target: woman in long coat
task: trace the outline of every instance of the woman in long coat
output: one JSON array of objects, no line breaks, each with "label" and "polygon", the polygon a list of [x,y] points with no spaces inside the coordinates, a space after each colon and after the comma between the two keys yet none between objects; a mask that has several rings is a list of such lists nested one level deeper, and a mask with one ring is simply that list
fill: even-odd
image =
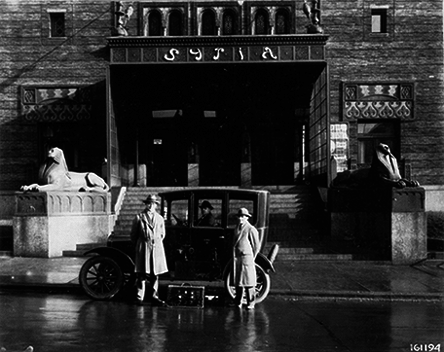
[{"label": "woman in long coat", "polygon": [[168,271],[163,241],[165,237],[165,226],[163,217],[156,212],[156,208],[159,203],[155,195],[149,195],[145,201],[146,207],[140,214],[136,215],[132,225],[131,235],[131,239],[135,246],[135,271],[137,278],[137,303],[142,303],[145,295],[145,282],[148,278],[151,284],[152,294],[151,300],[154,305],[165,305],[165,302],[161,301],[157,296],[158,286],[158,275]]},{"label": "woman in long coat", "polygon": [[240,208],[237,215],[239,220],[239,226],[236,228],[234,236],[233,257],[234,266],[233,269],[233,283],[236,289],[235,303],[240,307],[242,307],[242,300],[244,289],[246,290],[247,306],[248,309],[253,309],[255,302],[255,287],[257,282],[255,264],[255,259],[260,249],[260,243],[258,233],[255,227],[248,222],[248,220],[251,216],[246,208]]}]

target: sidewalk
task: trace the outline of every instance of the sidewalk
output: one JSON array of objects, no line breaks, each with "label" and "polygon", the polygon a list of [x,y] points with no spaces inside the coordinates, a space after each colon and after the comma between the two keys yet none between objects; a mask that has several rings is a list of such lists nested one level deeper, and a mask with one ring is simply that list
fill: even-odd
[{"label": "sidewalk", "polygon": [[[349,261],[338,262],[314,261],[275,262],[276,273],[271,273],[271,288],[270,295],[285,295],[300,299],[315,298],[352,299],[417,300],[439,300],[444,301],[444,264],[442,260],[430,260],[411,266],[395,266],[388,263]],[[0,257],[0,289],[41,290],[56,291],[60,290],[84,294],[78,282],[78,275],[81,267],[88,257],[78,258],[67,257],[47,259],[43,258]],[[171,281],[160,281],[164,286]]]}]

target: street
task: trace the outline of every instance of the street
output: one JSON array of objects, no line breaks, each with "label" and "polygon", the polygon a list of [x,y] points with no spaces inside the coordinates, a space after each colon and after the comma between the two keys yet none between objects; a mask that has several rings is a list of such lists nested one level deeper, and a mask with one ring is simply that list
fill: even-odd
[{"label": "street", "polygon": [[440,302],[413,302],[337,301],[293,300],[288,297],[270,297],[253,311],[207,303],[204,309],[188,308],[153,308],[149,306],[136,306],[124,301],[93,301],[84,296],[64,294],[25,293],[4,291],[0,293],[0,347],[5,347],[9,351],[21,351],[31,344],[36,352],[63,351],[226,351],[371,351],[432,351],[438,351],[444,349],[444,305]]}]

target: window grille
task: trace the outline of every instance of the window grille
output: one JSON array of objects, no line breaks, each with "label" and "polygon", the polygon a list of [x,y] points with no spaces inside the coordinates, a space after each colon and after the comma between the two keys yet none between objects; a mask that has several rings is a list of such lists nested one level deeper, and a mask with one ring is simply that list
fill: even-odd
[{"label": "window grille", "polygon": [[255,18],[255,33],[253,34],[260,35],[264,35],[269,34],[269,20],[268,13],[265,9],[261,9],[257,11]]},{"label": "window grille", "polygon": [[65,37],[65,14],[62,12],[55,12],[49,14],[50,16],[50,36],[54,38]]},{"label": "window grille", "polygon": [[237,34],[237,29],[236,31],[237,23],[237,19],[235,14],[232,10],[228,10],[224,12],[223,17],[223,32],[222,30],[223,35],[233,35]]},{"label": "window grille", "polygon": [[279,10],[276,14],[275,23],[276,21],[275,29],[275,33],[278,34],[289,34],[290,32],[289,27],[289,16],[287,11],[283,10]]}]

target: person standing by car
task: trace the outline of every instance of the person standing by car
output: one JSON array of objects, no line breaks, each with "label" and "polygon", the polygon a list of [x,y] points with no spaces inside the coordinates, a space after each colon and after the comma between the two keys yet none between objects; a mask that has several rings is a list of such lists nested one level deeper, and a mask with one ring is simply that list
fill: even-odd
[{"label": "person standing by car", "polygon": [[145,297],[146,281],[149,280],[151,287],[151,299],[152,305],[159,306],[166,306],[165,302],[159,299],[158,294],[158,288],[159,284],[158,275],[168,271],[163,241],[165,237],[165,226],[163,217],[156,212],[157,205],[160,203],[155,195],[149,195],[143,202],[146,206],[144,210],[139,214],[135,218],[132,225],[131,236],[131,240],[135,246],[135,271],[137,279],[137,295],[136,304],[142,304]]},{"label": "person standing by car", "polygon": [[255,259],[260,249],[260,245],[258,232],[254,226],[249,223],[249,218],[252,216],[246,208],[239,208],[237,215],[239,223],[235,231],[234,238],[233,258],[234,264],[233,271],[233,283],[236,289],[235,300],[235,304],[240,307],[242,307],[242,301],[244,290],[246,291],[247,309],[253,309],[255,304],[255,287],[257,282],[255,264]]}]

